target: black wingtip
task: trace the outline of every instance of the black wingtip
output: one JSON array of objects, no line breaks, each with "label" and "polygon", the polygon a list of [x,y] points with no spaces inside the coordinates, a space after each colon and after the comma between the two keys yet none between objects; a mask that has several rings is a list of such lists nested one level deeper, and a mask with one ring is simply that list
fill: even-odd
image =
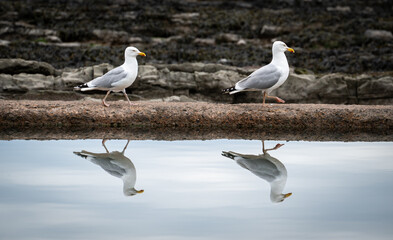
[{"label": "black wingtip", "polygon": [[222,93],[224,94],[229,93],[236,90],[235,87],[229,87],[231,88],[222,89]]},{"label": "black wingtip", "polygon": [[73,88],[76,90],[80,90],[84,88],[88,88],[88,87],[87,83],[86,83],[79,85]]}]

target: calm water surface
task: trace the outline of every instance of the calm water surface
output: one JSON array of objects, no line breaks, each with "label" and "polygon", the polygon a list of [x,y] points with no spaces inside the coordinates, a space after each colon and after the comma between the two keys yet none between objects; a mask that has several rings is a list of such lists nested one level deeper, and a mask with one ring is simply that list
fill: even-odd
[{"label": "calm water surface", "polygon": [[104,147],[101,140],[70,140],[48,141],[17,140],[13,141],[0,141],[0,239],[175,239],[391,239],[393,232],[393,142],[299,142],[265,141],[264,146],[267,151],[263,152],[262,141],[248,140],[169,141],[130,141],[127,147],[127,140],[107,140]]}]

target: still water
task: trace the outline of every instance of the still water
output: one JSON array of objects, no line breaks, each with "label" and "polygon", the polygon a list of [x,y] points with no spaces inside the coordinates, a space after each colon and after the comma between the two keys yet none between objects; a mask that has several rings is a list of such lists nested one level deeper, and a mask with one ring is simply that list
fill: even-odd
[{"label": "still water", "polygon": [[393,233],[393,142],[327,142],[231,140],[181,141],[77,140],[40,141],[25,140],[0,141],[0,239],[168,239],[378,239],[391,239]]}]

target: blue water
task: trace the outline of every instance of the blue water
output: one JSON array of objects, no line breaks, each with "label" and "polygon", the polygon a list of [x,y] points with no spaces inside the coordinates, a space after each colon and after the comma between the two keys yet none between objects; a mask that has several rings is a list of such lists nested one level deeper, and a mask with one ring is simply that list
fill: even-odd
[{"label": "blue water", "polygon": [[[111,164],[112,170],[108,170],[108,161],[82,157],[74,154],[83,150],[96,153],[107,153],[100,140],[68,140],[48,141],[17,140],[13,141],[0,141],[0,239],[148,239],[321,239],[391,239],[393,232],[393,142],[306,142],[264,141],[265,149],[274,148],[278,142],[285,145],[265,153],[282,164],[287,172],[282,192],[293,194],[278,202],[271,198],[271,185],[268,180],[274,179],[279,172],[262,153],[262,142],[254,140],[161,141],[130,141],[124,153],[125,160],[137,177],[131,184],[139,192],[127,197],[123,190],[123,181],[118,177],[122,170]],[[128,140],[108,140],[105,144],[109,152],[123,150]],[[222,155],[223,150],[252,155],[237,161]],[[259,166],[255,161],[262,161]]]}]

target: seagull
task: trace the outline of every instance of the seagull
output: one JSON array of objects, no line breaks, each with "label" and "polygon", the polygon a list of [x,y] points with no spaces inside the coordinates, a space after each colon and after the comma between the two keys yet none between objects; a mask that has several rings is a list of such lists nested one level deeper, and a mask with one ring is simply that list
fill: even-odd
[{"label": "seagull", "polygon": [[94,163],[98,165],[110,174],[123,180],[123,192],[125,196],[132,196],[144,192],[144,190],[136,190],[134,186],[136,182],[136,170],[134,165],[129,158],[125,157],[124,153],[130,141],[129,139],[122,152],[117,151],[109,152],[105,145],[106,139],[101,142],[107,153],[94,153],[83,150],[80,152],[73,152],[77,155],[87,159]]},{"label": "seagull", "polygon": [[226,89],[222,89],[223,93],[227,93],[232,94],[244,91],[263,91],[263,105],[265,105],[265,98],[271,98],[275,99],[278,103],[284,103],[285,101],[275,96],[269,96],[270,92],[279,87],[287,80],[289,73],[289,66],[284,52],[287,51],[294,53],[295,51],[291,48],[287,47],[285,43],[281,41],[274,41],[272,48],[272,53],[273,57],[271,62],[267,65],[260,68],[252,73],[247,77],[237,82],[235,86]]},{"label": "seagull", "polygon": [[138,70],[138,63],[136,59],[137,55],[143,56],[147,55],[134,47],[127,47],[125,50],[125,60],[124,64],[113,69],[108,72],[102,76],[94,79],[84,84],[74,87],[74,90],[81,91],[97,90],[108,91],[102,101],[102,102],[105,107],[110,107],[105,101],[111,91],[116,92],[122,91],[131,107],[131,103],[126,93],[125,89],[131,85],[135,80],[137,76]]},{"label": "seagull", "polygon": [[283,201],[287,198],[293,194],[289,193],[284,194],[282,193],[284,189],[286,183],[287,177],[287,171],[284,165],[277,159],[269,155],[266,151],[275,150],[279,148],[284,144],[277,144],[274,148],[270,149],[264,149],[264,143],[262,140],[263,150],[263,154],[257,155],[250,155],[242,154],[230,151],[228,152],[223,151],[221,155],[234,160],[242,167],[250,171],[257,176],[265,180],[270,183],[271,189],[270,196],[271,202],[277,203]]}]

